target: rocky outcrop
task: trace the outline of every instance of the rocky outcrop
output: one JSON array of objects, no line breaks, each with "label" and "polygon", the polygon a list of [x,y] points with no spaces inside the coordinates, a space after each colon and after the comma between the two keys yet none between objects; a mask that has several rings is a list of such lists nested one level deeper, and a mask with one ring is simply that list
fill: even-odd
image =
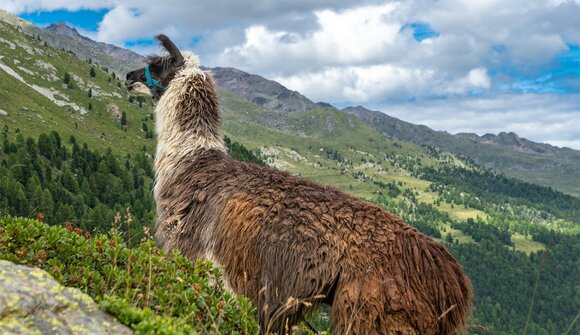
[{"label": "rocky outcrop", "polygon": [[132,333],[130,329],[120,323],[111,316],[98,308],[94,301],[87,295],[74,288],[63,287],[44,271],[39,269],[19,265],[0,259],[0,334],[116,334],[123,335]]}]

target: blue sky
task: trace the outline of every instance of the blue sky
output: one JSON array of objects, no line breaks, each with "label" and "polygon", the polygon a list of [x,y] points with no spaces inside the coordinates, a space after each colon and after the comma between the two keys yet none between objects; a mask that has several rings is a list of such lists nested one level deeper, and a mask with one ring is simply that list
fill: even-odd
[{"label": "blue sky", "polygon": [[108,11],[108,9],[88,10],[69,11],[65,9],[59,9],[61,10],[47,11],[43,11],[41,10],[32,12],[22,13],[19,16],[24,19],[35,24],[35,25],[43,27],[55,22],[63,21],[72,26],[81,28],[84,31],[96,33],[98,29],[98,25]]},{"label": "blue sky", "polygon": [[513,131],[530,139],[580,149],[580,135],[576,125],[580,123],[580,24],[577,18],[580,8],[579,0],[517,0],[509,1],[441,0],[429,2],[418,0],[396,2],[324,0],[314,2],[285,0],[256,3],[248,0],[232,1],[219,0],[205,1],[168,0],[164,2],[149,0],[92,0],[82,1],[0,0],[0,7],[40,26],[62,20],[93,39],[130,48],[143,54],[160,52],[152,36],[160,32],[168,34],[181,47],[198,53],[203,63],[209,66],[232,66],[276,80],[316,101],[326,101],[338,106],[363,105],[412,122],[451,132],[496,133],[500,131]]}]

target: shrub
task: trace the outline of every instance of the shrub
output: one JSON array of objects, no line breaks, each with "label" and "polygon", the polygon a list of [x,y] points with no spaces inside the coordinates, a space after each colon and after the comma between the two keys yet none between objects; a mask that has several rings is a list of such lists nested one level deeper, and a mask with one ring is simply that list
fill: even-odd
[{"label": "shrub", "polygon": [[66,226],[50,226],[37,221],[19,218],[6,217],[0,221],[0,258],[26,265],[40,267],[48,272],[63,285],[76,287],[88,294],[104,309],[116,317],[119,321],[132,328],[136,334],[178,334],[201,333],[250,334],[258,333],[254,318],[255,310],[245,297],[234,297],[224,289],[219,270],[206,261],[199,260],[192,262],[178,252],[168,254],[155,247],[153,240],[147,239],[134,248],[127,247],[115,227],[107,234],[99,234],[93,237],[70,224]]}]

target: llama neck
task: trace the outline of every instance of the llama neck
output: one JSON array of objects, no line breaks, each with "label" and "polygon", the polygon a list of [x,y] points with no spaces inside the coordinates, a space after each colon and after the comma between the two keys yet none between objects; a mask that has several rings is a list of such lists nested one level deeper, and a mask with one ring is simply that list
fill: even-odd
[{"label": "llama neck", "polygon": [[220,131],[220,122],[219,101],[215,84],[210,75],[205,73],[200,69],[195,56],[184,53],[185,62],[184,66],[175,76],[160,99],[155,110],[156,116],[156,128],[158,135],[158,140],[155,160],[156,180],[154,192],[156,198],[158,198],[160,190],[182,161],[195,156],[197,152],[208,150],[226,151]]},{"label": "llama neck", "polygon": [[199,67],[196,57],[190,54],[184,53],[185,63],[183,67],[175,76],[160,99],[155,111],[156,115],[156,127],[158,135],[158,141],[157,154],[167,155],[177,158],[181,158],[191,155],[200,149],[212,149],[226,151],[220,132],[220,121],[219,100],[214,82],[210,75],[203,72]]}]

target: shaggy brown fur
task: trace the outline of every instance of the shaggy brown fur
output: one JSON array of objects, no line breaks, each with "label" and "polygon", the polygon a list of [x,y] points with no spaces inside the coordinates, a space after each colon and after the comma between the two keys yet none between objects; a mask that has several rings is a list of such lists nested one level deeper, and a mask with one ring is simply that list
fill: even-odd
[{"label": "shaggy brown fur", "polygon": [[[219,137],[219,109],[215,85],[209,74],[195,71],[189,76],[182,76],[188,65],[186,61],[185,70],[179,70],[162,97],[156,112],[165,124],[158,126],[160,141],[156,159],[157,183],[155,193],[158,209],[157,240],[166,249],[177,249],[190,258],[206,257],[222,267],[227,284],[235,293],[247,296],[258,308],[261,333],[291,333],[291,327],[300,321],[302,313],[311,304],[325,302],[332,305],[333,334],[453,334],[461,331],[470,307],[471,285],[461,268],[445,247],[407,225],[399,218],[379,207],[348,195],[335,188],[307,181],[272,168],[236,161],[226,154]],[[169,105],[179,110],[167,110]],[[163,100],[176,100],[173,104]]]}]

